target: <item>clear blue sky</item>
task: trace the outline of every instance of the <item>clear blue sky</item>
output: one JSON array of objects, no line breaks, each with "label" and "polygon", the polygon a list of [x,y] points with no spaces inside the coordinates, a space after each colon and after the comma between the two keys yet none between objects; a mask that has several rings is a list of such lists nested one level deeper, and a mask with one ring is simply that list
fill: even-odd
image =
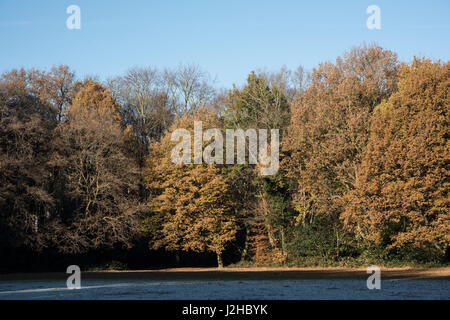
[{"label": "clear blue sky", "polygon": [[[437,59],[448,60],[450,55],[450,0],[409,1],[405,0],[385,0],[297,1],[233,0],[222,1],[210,0],[160,1],[146,0],[0,0],[0,72],[19,67],[48,68],[55,64],[67,64],[76,71],[79,77],[96,74],[102,79],[123,73],[127,68],[138,65],[144,66],[171,67],[183,63],[196,63],[218,78],[218,86],[229,87],[234,83],[242,84],[250,70],[259,69],[276,70],[285,65],[289,68],[295,68],[300,64],[310,70],[320,62],[332,60],[350,47],[364,43],[376,42],[382,46],[398,53],[401,60],[408,61],[415,55],[431,57]],[[368,30],[366,26],[366,8],[373,3],[381,8],[381,30]],[[81,30],[68,30],[66,26],[67,14],[66,9],[71,3],[81,7]]]}]

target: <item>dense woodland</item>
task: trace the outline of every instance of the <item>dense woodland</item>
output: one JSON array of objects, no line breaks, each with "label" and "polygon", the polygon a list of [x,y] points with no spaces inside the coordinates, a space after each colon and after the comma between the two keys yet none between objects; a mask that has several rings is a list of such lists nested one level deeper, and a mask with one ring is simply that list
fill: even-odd
[{"label": "dense woodland", "polygon": [[[173,69],[134,67],[119,77],[100,82],[95,76],[80,80],[68,66],[55,66],[49,70],[17,69],[2,73],[0,82],[0,271],[35,270],[63,270],[68,264],[77,264],[84,268],[152,268],[176,266],[271,265],[365,265],[369,263],[448,263],[450,259],[449,173],[450,169],[449,110],[450,63],[422,58],[400,63],[395,53],[375,45],[364,45],[350,50],[332,62],[322,63],[308,73],[301,66],[296,70],[281,69],[277,72],[257,71],[249,74],[244,86],[218,90],[209,73],[194,65],[182,65]],[[171,141],[171,133],[178,128],[193,130],[193,120],[203,120],[203,128],[280,129],[280,169],[276,175],[260,176],[257,164],[206,164],[176,165],[171,160],[171,151],[176,142]]]}]

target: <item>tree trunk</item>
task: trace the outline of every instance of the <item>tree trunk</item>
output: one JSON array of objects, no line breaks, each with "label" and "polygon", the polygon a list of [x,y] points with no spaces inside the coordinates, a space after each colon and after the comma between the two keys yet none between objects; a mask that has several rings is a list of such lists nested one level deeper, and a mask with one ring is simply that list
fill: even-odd
[{"label": "tree trunk", "polygon": [[221,252],[219,253],[219,252],[215,254],[217,254],[217,258],[218,268],[223,268],[222,254]]},{"label": "tree trunk", "polygon": [[340,251],[339,231],[337,226],[335,230],[336,234],[336,260],[338,260],[339,259]]},{"label": "tree trunk", "polygon": [[249,226],[246,227],[246,231],[244,247],[241,254],[241,260],[245,260],[248,254],[249,241],[249,237],[250,231]]},{"label": "tree trunk", "polygon": [[285,229],[282,227],[280,230],[281,238],[281,242],[282,252],[284,257],[287,257],[287,249],[285,235]]},{"label": "tree trunk", "polygon": [[269,242],[272,248],[275,248],[276,246],[276,242],[274,234],[270,227],[269,227],[267,231]]}]

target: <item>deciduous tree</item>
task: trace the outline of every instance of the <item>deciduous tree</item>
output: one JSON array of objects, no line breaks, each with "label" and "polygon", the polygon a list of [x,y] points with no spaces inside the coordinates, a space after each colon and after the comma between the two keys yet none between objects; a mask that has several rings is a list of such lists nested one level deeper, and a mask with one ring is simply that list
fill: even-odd
[{"label": "deciduous tree", "polygon": [[193,134],[193,121],[202,121],[203,128],[220,128],[221,124],[215,113],[205,108],[200,108],[191,115],[187,115],[176,122],[160,142],[154,144],[151,149],[145,174],[148,186],[152,191],[150,202],[151,212],[145,222],[147,230],[153,233],[153,239],[150,246],[154,248],[164,247],[168,250],[177,251],[177,250],[202,252],[209,251],[216,253],[219,267],[223,267],[222,254],[227,244],[234,240],[237,227],[236,220],[231,202],[229,184],[222,174],[219,165],[195,164],[176,164],[171,161],[171,149],[177,144],[171,141],[171,133],[179,127],[188,130]]},{"label": "deciduous tree", "polygon": [[361,161],[361,155],[367,143],[371,116],[374,109],[383,99],[387,99],[396,89],[398,61],[395,54],[376,46],[364,46],[351,50],[342,57],[338,57],[335,64],[325,63],[313,70],[309,88],[292,104],[292,117],[287,136],[282,142],[282,149],[285,155],[284,168],[293,185],[293,203],[298,213],[304,216],[306,222],[316,214],[330,214],[336,217],[343,210],[339,199],[347,192],[353,189],[358,175],[358,167]]},{"label": "deciduous tree", "polygon": [[51,151],[50,146],[53,139],[53,130],[56,125],[56,113],[52,106],[38,98],[33,92],[29,77],[29,73],[22,69],[5,73],[0,80],[0,231],[1,247],[10,249],[25,248],[36,250],[40,250],[47,245],[46,236],[48,232],[47,223],[51,217],[55,203],[54,199],[48,191],[48,182],[51,177],[51,173],[48,163]]},{"label": "deciduous tree", "polygon": [[67,253],[82,253],[94,249],[108,248],[117,245],[129,247],[139,232],[139,217],[140,207],[138,201],[137,182],[139,174],[135,160],[128,156],[116,103],[107,90],[99,83],[88,81],[73,99],[73,103],[66,111],[65,120],[57,129],[57,138],[54,142],[55,153],[51,163],[57,179],[64,181],[59,185],[61,209],[61,219],[54,223],[53,239],[60,251]]},{"label": "deciduous tree", "polygon": [[347,203],[346,210],[342,217],[346,225],[359,237],[367,239],[388,249],[395,249],[410,253],[409,257],[428,259],[443,257],[450,244],[450,203],[448,193],[450,185],[449,175],[450,147],[449,113],[450,63],[433,62],[425,59],[415,59],[410,66],[402,66],[398,92],[392,95],[388,101],[380,104],[376,109],[369,140],[355,185],[356,189],[351,191],[346,197]]}]

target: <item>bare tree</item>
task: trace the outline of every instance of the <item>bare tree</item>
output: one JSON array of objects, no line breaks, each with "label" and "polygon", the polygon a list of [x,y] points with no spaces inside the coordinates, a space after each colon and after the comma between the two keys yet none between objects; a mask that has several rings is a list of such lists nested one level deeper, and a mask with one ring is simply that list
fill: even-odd
[{"label": "bare tree", "polygon": [[151,68],[147,68],[135,67],[136,68],[129,69],[123,77],[119,78],[117,97],[123,104],[132,106],[139,117],[142,118],[144,123],[149,117],[157,112],[158,107],[155,103],[156,98],[160,94],[161,88],[161,80],[159,72],[155,69]]},{"label": "bare tree", "polygon": [[297,69],[293,70],[288,69],[285,65],[279,71],[275,72],[271,72],[263,70],[259,70],[258,74],[265,78],[267,84],[272,88],[276,86],[281,89],[288,102],[292,102],[295,98],[301,95],[304,91],[308,84],[309,75],[302,66],[298,66]]},{"label": "bare tree", "polygon": [[110,90],[112,95],[121,105],[120,111],[122,120],[122,124],[126,130],[131,136],[133,150],[142,166],[151,140],[158,140],[173,121],[174,116],[170,109],[168,102],[168,96],[165,90],[162,76],[159,71],[153,68],[146,68],[136,67],[128,70],[124,76],[118,77],[107,81],[107,85]]},{"label": "bare tree", "polygon": [[214,95],[213,81],[208,73],[202,70],[196,65],[180,65],[175,69],[165,69],[163,77],[169,97],[169,102],[172,109],[178,116],[182,116],[186,113],[191,113],[196,110],[199,106],[205,106],[209,104],[213,101]]}]

